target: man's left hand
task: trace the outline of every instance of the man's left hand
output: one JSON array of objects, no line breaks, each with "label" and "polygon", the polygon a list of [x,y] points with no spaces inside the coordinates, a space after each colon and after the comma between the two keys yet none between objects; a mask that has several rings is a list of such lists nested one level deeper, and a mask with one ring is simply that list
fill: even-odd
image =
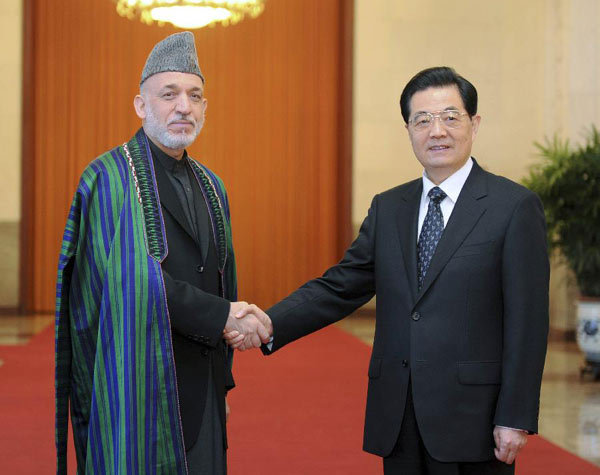
[{"label": "man's left hand", "polygon": [[527,432],[515,429],[496,426],[494,429],[493,434],[496,446],[494,451],[497,459],[507,464],[512,464],[515,460],[518,453],[527,444]]}]

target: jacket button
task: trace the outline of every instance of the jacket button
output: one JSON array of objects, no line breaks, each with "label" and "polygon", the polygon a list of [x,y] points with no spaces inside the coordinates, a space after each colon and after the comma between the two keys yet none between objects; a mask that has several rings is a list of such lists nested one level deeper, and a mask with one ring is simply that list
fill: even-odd
[{"label": "jacket button", "polygon": [[412,313],[411,317],[414,321],[418,321],[421,317],[420,313],[419,312],[416,312]]},{"label": "jacket button", "polygon": [[204,269],[204,266],[200,265],[197,265],[196,268],[196,272],[201,273],[203,273]]},{"label": "jacket button", "polygon": [[407,367],[408,365],[408,361],[405,359],[403,359],[401,363],[403,367]]},{"label": "jacket button", "polygon": [[207,349],[203,349],[202,351],[202,355],[205,356],[207,356],[209,352],[209,350]]}]

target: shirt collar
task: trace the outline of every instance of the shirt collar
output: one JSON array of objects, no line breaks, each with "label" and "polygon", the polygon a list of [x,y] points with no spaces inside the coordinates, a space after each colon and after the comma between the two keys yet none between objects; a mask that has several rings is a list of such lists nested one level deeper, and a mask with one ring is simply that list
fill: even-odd
[{"label": "shirt collar", "polygon": [[187,151],[184,150],[183,156],[181,160],[177,160],[174,158],[168,155],[162,150],[148,137],[149,144],[153,155],[162,165],[166,170],[172,172],[172,173],[184,168],[187,160]]},{"label": "shirt collar", "polygon": [[473,166],[473,159],[470,157],[463,166],[438,185],[432,182],[427,176],[425,170],[423,173],[423,196],[427,196],[430,190],[436,186],[442,189],[447,196],[452,202],[456,203],[459,195],[468,177]]}]

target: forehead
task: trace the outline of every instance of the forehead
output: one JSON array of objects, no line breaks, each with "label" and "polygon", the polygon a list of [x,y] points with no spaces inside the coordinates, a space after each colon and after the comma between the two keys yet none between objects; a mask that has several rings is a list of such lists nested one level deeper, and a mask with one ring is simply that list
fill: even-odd
[{"label": "forehead", "polygon": [[460,110],[464,109],[463,101],[459,91],[456,85],[452,85],[441,87],[431,87],[417,92],[411,97],[410,104],[411,115],[420,112],[434,112],[452,108]]},{"label": "forehead", "polygon": [[204,85],[202,79],[198,76],[194,74],[175,72],[162,72],[153,75],[144,82],[143,87],[146,87],[151,90],[159,90],[166,87],[171,87],[184,90],[193,89],[197,89],[204,90]]}]

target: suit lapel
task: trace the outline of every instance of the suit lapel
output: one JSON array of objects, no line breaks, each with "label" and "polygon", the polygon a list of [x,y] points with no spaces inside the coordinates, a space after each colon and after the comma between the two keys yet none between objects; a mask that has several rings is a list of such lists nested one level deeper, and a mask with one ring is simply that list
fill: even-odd
[{"label": "suit lapel", "polygon": [[161,203],[174,218],[183,229],[187,232],[190,237],[196,241],[195,235],[191,229],[186,218],[182,207],[171,182],[165,172],[162,164],[156,162],[157,160],[153,157],[155,168],[156,177]]},{"label": "suit lapel", "polygon": [[475,161],[473,167],[456,203],[433,256],[421,290],[417,296],[417,302],[424,295],[455,252],[474,227],[486,210],[485,202],[479,200],[488,194],[485,173]]},{"label": "suit lapel", "polygon": [[422,191],[422,180],[414,180],[408,187],[406,191],[401,198],[396,221],[404,262],[404,266],[411,289],[414,301],[417,294],[417,259],[416,246],[419,208]]}]

